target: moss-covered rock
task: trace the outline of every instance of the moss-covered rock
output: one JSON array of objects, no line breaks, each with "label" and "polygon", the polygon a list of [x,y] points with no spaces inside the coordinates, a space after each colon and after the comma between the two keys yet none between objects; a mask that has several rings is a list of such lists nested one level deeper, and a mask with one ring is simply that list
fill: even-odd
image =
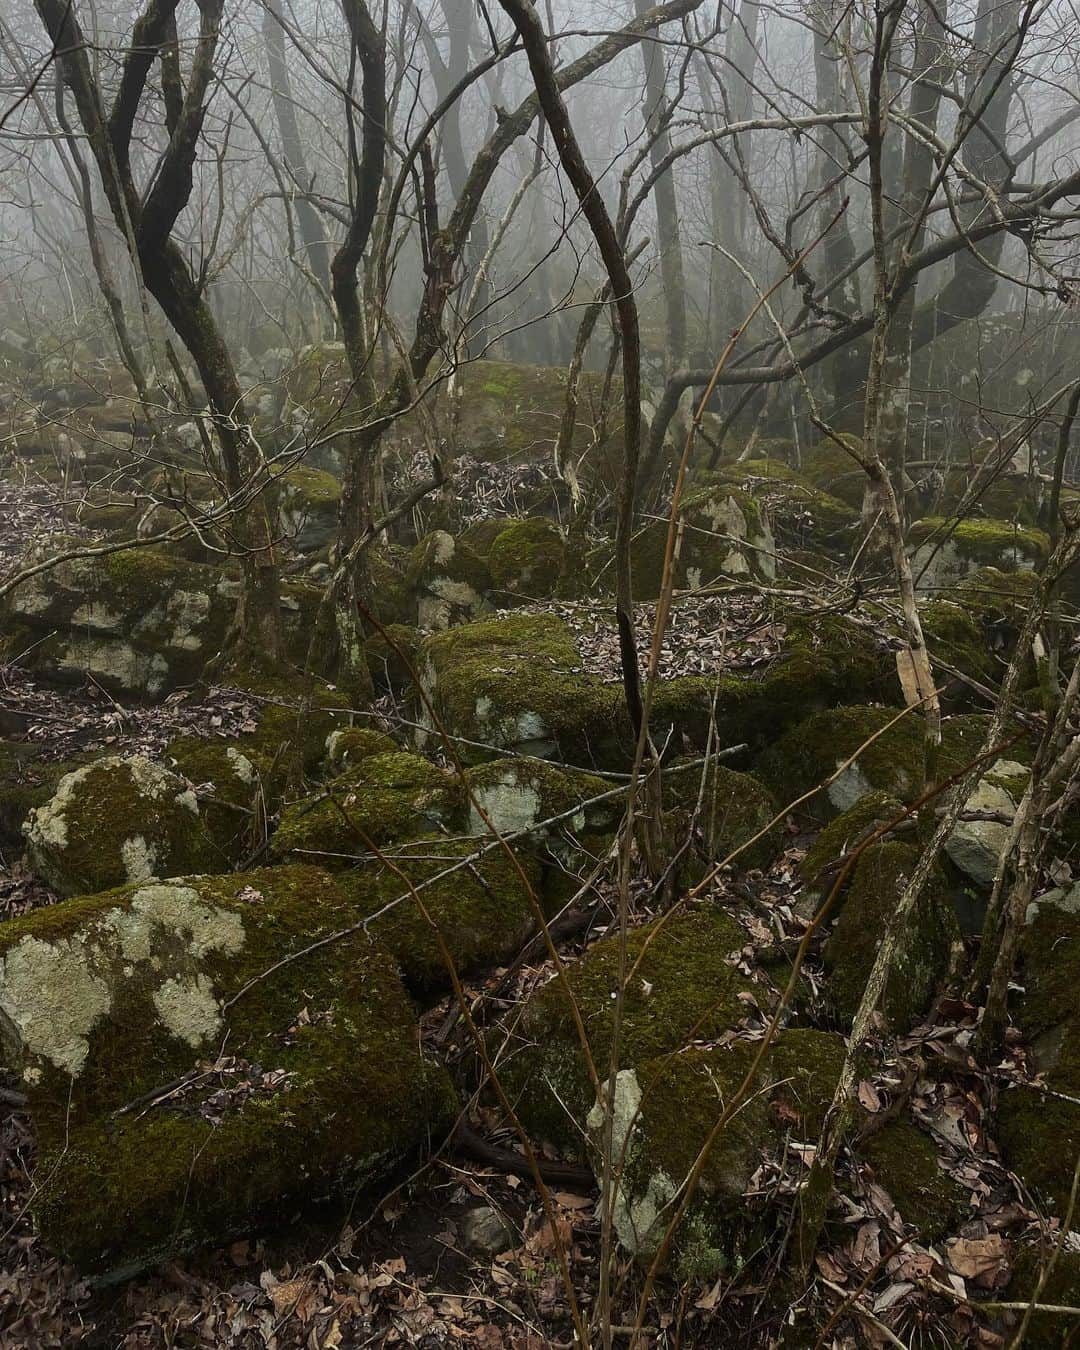
[{"label": "moss-covered rock", "polygon": [[[786,1137],[809,1143],[817,1139],[843,1062],[844,1048],[839,1036],[813,1030],[787,1030],[767,1050],[738,1109],[724,1128],[715,1133],[717,1122],[750,1072],[760,1046],[746,1041],[654,1059],[619,1073],[614,1146],[626,1155],[614,1212],[619,1241],[631,1254],[645,1261],[653,1257],[672,1216],[674,1199],[708,1141],[712,1139],[694,1198],[674,1237],[671,1263],[678,1277],[706,1282],[751,1254],[753,1205],[745,1199],[752,1177],[766,1157],[779,1155]],[[593,1115],[594,1135],[600,1123],[598,1112]]]},{"label": "moss-covered rock", "polygon": [[965,803],[964,811],[945,843],[944,850],[953,865],[976,887],[987,892],[992,888],[999,857],[1008,837],[1010,826],[1029,779],[1029,768],[1019,761],[1003,758],[993,762],[974,788]]},{"label": "moss-covered rock", "polygon": [[[757,778],[713,761],[695,770],[676,762],[664,771],[663,787],[667,805],[676,811],[688,829],[693,822],[695,850],[706,864],[717,862],[739,849],[736,865],[741,868],[767,868],[780,853],[783,835],[782,821],[770,826],[778,811],[772,795]],[[762,837],[750,845],[750,840],[763,831]]]},{"label": "moss-covered rock", "polygon": [[[609,748],[623,721],[621,689],[580,672],[580,657],[568,626],[554,615],[517,615],[478,621],[427,638],[420,648],[420,674],[429,698],[448,732],[475,744],[462,743],[456,748],[465,759],[480,760],[509,749],[544,758],[559,758],[575,764],[603,763],[611,757]],[[431,728],[425,709],[419,716]]]},{"label": "moss-covered rock", "polygon": [[40,1146],[34,1213],[45,1242],[87,1270],[118,1273],[279,1220],[283,1213],[334,1193],[350,1194],[444,1126],[454,1102],[447,1080],[419,1057],[414,1019],[392,958],[363,934],[321,945],[315,960],[300,955],[311,945],[350,925],[353,911],[326,874],[311,868],[277,868],[249,874],[187,878],[80,898],[13,920],[0,932],[0,1000],[6,1059],[29,1094]]},{"label": "moss-covered rock", "polygon": [[781,802],[796,799],[833,774],[873,735],[882,732],[825,790],[809,801],[804,809],[829,814],[846,811],[870,791],[881,791],[908,803],[916,798],[924,785],[924,728],[917,717],[909,716],[882,730],[898,716],[895,709],[864,706],[854,706],[816,712],[790,731],[761,757],[756,769]]},{"label": "moss-covered rock", "polygon": [[[231,607],[221,602],[218,570],[187,564],[157,548],[133,548],[94,558],[66,562],[30,578],[6,597],[2,626],[16,625],[31,637],[27,659],[30,668],[55,679],[76,681],[85,678],[87,671],[107,689],[130,695],[156,697],[182,683],[192,683],[224,637]],[[49,556],[71,540],[41,540],[28,560]]]},{"label": "moss-covered rock", "polygon": [[[578,771],[562,769],[544,760],[521,756],[492,760],[470,771],[468,780],[470,791],[470,829],[479,836],[488,830],[488,821],[500,834],[508,835],[530,830],[535,837],[549,838],[567,831],[595,833],[612,829],[623,811],[623,804],[617,795],[600,802],[592,800],[612,792],[612,785],[602,778]],[[554,816],[566,817],[553,826],[538,827]]]},{"label": "moss-covered rock", "polygon": [[[843,449],[830,439],[823,439],[816,444],[802,460],[802,473],[811,484],[856,509],[860,509],[863,501],[866,481],[865,472],[854,456]],[[861,439],[846,433],[840,438],[857,449],[861,449]]]},{"label": "moss-covered rock", "polygon": [[774,533],[781,544],[792,547],[804,547],[810,544],[838,551],[845,550],[859,524],[859,514],[851,505],[813,485],[807,478],[786,464],[773,459],[756,459],[736,463],[723,469],[718,476],[720,481],[749,494],[763,505]]},{"label": "moss-covered rock", "polygon": [[806,887],[817,896],[822,896],[831,888],[833,866],[838,864],[880,825],[897,817],[903,809],[900,801],[886,792],[870,791],[824,826],[820,831],[799,865],[799,874]]},{"label": "moss-covered rock", "polygon": [[491,608],[488,596],[491,589],[491,576],[485,561],[467,545],[458,541],[445,531],[436,530],[420,541],[410,556],[405,582],[407,593],[413,598],[415,622],[423,630],[440,631],[469,620]]},{"label": "moss-covered rock", "polygon": [[[702,586],[748,577],[774,579],[776,572],[775,541],[766,515],[760,503],[750,494],[728,486],[693,491],[686,496],[679,511],[682,537],[674,575],[675,588],[695,590]],[[634,539],[632,547],[632,574],[634,594],[643,599],[655,598],[660,592],[668,527],[666,517],[649,523]]]},{"label": "moss-covered rock", "polygon": [[164,763],[185,779],[195,793],[203,823],[217,854],[215,870],[225,871],[249,854],[258,842],[254,828],[257,819],[258,799],[263,790],[258,769],[237,744],[185,735],[170,742],[164,753]]},{"label": "moss-covered rock", "polygon": [[[239,572],[196,564],[158,547],[146,546],[65,562],[38,573],[16,588],[0,607],[0,644],[6,652],[25,652],[25,667],[58,682],[82,682],[88,675],[110,692],[156,700],[175,688],[196,683],[209,660],[219,654],[242,590]],[[289,581],[282,585],[281,616],[288,654],[295,658],[304,654],[319,591],[305,582]],[[38,542],[25,561],[40,561],[79,541],[51,536]]]},{"label": "moss-covered rock", "polygon": [[295,548],[304,553],[312,553],[324,548],[336,538],[341,491],[341,484],[331,473],[305,464],[297,464],[286,471],[278,480],[280,521],[283,529]]},{"label": "moss-covered rock", "polygon": [[916,1228],[919,1243],[928,1245],[936,1243],[970,1217],[971,1212],[966,1191],[939,1166],[938,1149],[930,1138],[908,1121],[897,1120],[880,1129],[858,1144],[858,1155],[869,1166],[873,1180],[888,1193],[904,1222]]},{"label": "moss-covered rock", "polygon": [[237,739],[236,746],[257,768],[270,804],[276,807],[283,791],[319,769],[326,752],[327,741],[334,731],[348,727],[351,702],[344,692],[320,682],[311,680],[308,685],[279,676],[243,675],[234,672],[229,676],[235,685],[255,700],[258,706],[256,725]]},{"label": "moss-covered rock", "polygon": [[1071,890],[1045,894],[1030,908],[1021,943],[1018,982],[1024,992],[1015,1011],[1035,1068],[1051,1090],[1050,1094],[1025,1085],[999,1094],[996,1135],[1006,1162],[1020,1174],[1042,1202],[1061,1216],[1067,1207],[1076,1157],[1080,1151],[1080,1017],[1075,993],[1080,983],[1080,894]]},{"label": "moss-covered rock", "polygon": [[67,896],[96,892],[120,884],[201,870],[213,866],[215,851],[201,814],[195,793],[184,779],[146,758],[110,756],[64,775],[50,801],[30,811],[23,828],[32,867],[57,893]]},{"label": "moss-covered rock", "polygon": [[936,591],[951,585],[981,567],[992,567],[1007,573],[1038,570],[1046,558],[1049,548],[1047,536],[1042,531],[1026,529],[1006,521],[983,519],[968,519],[958,523],[939,518],[929,518],[913,523],[908,532],[908,543],[912,553],[911,564],[920,590]]},{"label": "moss-covered rock", "polygon": [[371,917],[368,929],[399,961],[409,990],[420,999],[451,988],[451,976],[441,947],[444,943],[458,975],[491,969],[513,958],[537,926],[538,907],[542,913],[541,868],[537,861],[516,847],[513,861],[499,848],[460,866],[477,852],[475,842],[431,835],[396,844],[388,854],[392,867],[373,862],[337,875],[339,885],[360,918]]},{"label": "moss-covered rock", "polygon": [[396,753],[400,748],[390,736],[371,727],[351,726],[332,731],[326,740],[326,758],[329,765],[338,772],[352,767],[371,755]]},{"label": "moss-covered rock", "polygon": [[[891,841],[870,845],[859,857],[843,909],[823,952],[828,979],[827,1001],[834,1014],[844,1025],[850,1024],[859,1003],[888,922],[919,858],[917,849],[908,844]],[[881,1013],[897,1032],[906,1031],[926,1008],[936,986],[948,967],[953,942],[958,938],[957,922],[940,873],[934,872],[900,940],[899,950],[881,1000]]]},{"label": "moss-covered rock", "polygon": [[284,810],[271,844],[272,856],[280,860],[315,861],[321,866],[342,867],[373,844],[377,846],[430,831],[432,827],[453,822],[463,814],[463,795],[460,784],[451,774],[418,755],[399,751],[366,756],[348,771],[328,781],[312,796],[293,803]]},{"label": "moss-covered rock", "polygon": [[[630,969],[635,969],[626,990],[620,1046],[620,1068],[631,1068],[683,1047],[691,1040],[712,1038],[736,1024],[744,1009],[738,995],[751,987],[728,959],[743,946],[744,930],[717,909],[708,907],[657,921],[631,933],[628,944]],[[565,988],[557,976],[525,1002],[502,1074],[520,1117],[531,1133],[559,1151],[574,1156],[584,1156],[586,1118],[596,1101]],[[580,1011],[594,1062],[603,1078],[611,1051],[612,1011],[618,976],[617,940],[612,937],[593,944],[578,963],[567,970],[566,981]]]},{"label": "moss-covered rock", "polygon": [[61,779],[67,774],[90,762],[95,756],[88,754],[61,761],[41,759],[39,746],[33,743],[0,741],[0,848],[21,850],[24,843],[22,827],[31,809],[44,805],[54,794]]},{"label": "moss-covered rock", "polygon": [[[991,653],[986,631],[969,609],[949,597],[943,596],[937,599],[924,601],[920,607],[920,616],[927,645],[933,659],[943,661],[967,675],[984,682],[995,674],[995,663]],[[969,692],[965,689],[950,690],[949,698],[965,698]]]},{"label": "moss-covered rock", "polygon": [[531,517],[519,520],[509,520],[495,535],[486,554],[493,589],[500,604],[513,599],[532,600],[548,598],[554,594],[564,570],[566,545],[561,532],[552,520],[544,517]]}]

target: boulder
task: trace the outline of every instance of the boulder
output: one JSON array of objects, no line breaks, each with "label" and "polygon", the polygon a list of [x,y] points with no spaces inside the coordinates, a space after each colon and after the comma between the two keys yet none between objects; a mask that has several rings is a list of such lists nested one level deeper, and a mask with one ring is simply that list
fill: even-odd
[{"label": "boulder", "polygon": [[[776,801],[766,787],[754,776],[731,769],[712,760],[706,769],[675,761],[664,769],[663,790],[666,804],[675,814],[669,825],[676,836],[692,828],[693,848],[705,865],[715,864],[739,849],[735,864],[739,868],[767,868],[779,854],[783,837],[783,822],[772,823],[777,813]],[[759,832],[763,837],[751,843]]]},{"label": "boulder", "polygon": [[834,552],[845,552],[857,532],[860,514],[852,506],[811,483],[805,476],[778,459],[753,459],[728,465],[716,475],[717,480],[751,496],[764,507],[767,519],[778,541],[787,548],[823,547]]},{"label": "boulder", "polygon": [[[625,1157],[614,1208],[614,1220],[620,1243],[632,1255],[646,1263],[654,1257],[686,1178],[707,1148],[699,1183],[673,1239],[670,1262],[678,1279],[711,1282],[726,1268],[741,1265],[754,1247],[754,1202],[746,1200],[755,1173],[767,1158],[779,1160],[785,1148],[816,1143],[843,1062],[844,1046],[840,1036],[813,1030],[786,1030],[765,1052],[740,1105],[725,1126],[717,1132],[717,1123],[751,1070],[761,1046],[749,1040],[708,1048],[693,1048],[620,1071],[617,1081],[613,1146]],[[597,1109],[589,1119],[595,1148],[600,1142],[601,1113]]]},{"label": "boulder", "polygon": [[357,916],[367,920],[367,930],[398,959],[409,991],[423,1001],[452,987],[447,954],[459,976],[488,971],[514,958],[538,926],[538,915],[550,912],[543,898],[540,864],[526,852],[515,847],[512,857],[499,847],[478,855],[476,842],[428,834],[401,841],[384,851],[385,863],[376,859],[335,875]]},{"label": "boulder", "polygon": [[[752,988],[736,968],[734,958],[746,941],[742,928],[717,908],[706,906],[692,912],[669,915],[632,932],[627,946],[633,974],[626,989],[620,1045],[620,1068],[629,1069],[683,1048],[690,1041],[712,1039],[735,1026],[746,1011],[740,996]],[[503,1068],[503,1080],[520,1118],[532,1135],[558,1152],[573,1157],[584,1157],[585,1125],[596,1100],[564,983],[558,975],[527,999],[515,1029],[513,1049]],[[608,937],[590,946],[580,961],[566,970],[566,983],[578,1006],[598,1074],[605,1075],[610,1058],[613,1002],[618,979],[618,942]]]},{"label": "boulder", "polygon": [[396,753],[400,748],[388,735],[373,728],[360,726],[342,727],[331,732],[326,741],[326,758],[329,765],[339,772],[354,767],[363,759],[376,754]]},{"label": "boulder", "polygon": [[327,547],[337,536],[341,484],[330,472],[301,463],[289,468],[278,480],[280,503],[279,509],[281,526],[295,548],[302,553],[315,553]]},{"label": "boulder", "polygon": [[[0,607],[0,659],[7,653],[25,653],[25,667],[59,682],[78,683],[89,677],[109,691],[123,696],[155,700],[178,687],[193,684],[202,674],[208,660],[219,652],[234,613],[241,586],[239,575],[188,561],[160,547],[144,546],[61,563],[35,575],[16,587]],[[296,581],[284,584],[280,610],[286,637],[294,656],[306,649],[307,626],[320,593],[315,587]],[[32,562],[51,557],[76,542],[59,536],[40,541],[25,561]]]},{"label": "boulder", "polygon": [[947,857],[971,884],[983,891],[989,891],[992,887],[999,856],[1008,836],[1011,823],[1030,776],[1028,767],[1015,760],[1002,758],[994,762],[978,782],[965,803],[963,816],[959,819],[944,846]]},{"label": "boulder", "polygon": [[1022,991],[1015,1014],[1036,1074],[1049,1090],[1044,1092],[1038,1084],[1017,1086],[999,1095],[996,1134],[1005,1162],[1019,1173],[1040,1201],[1062,1217],[1068,1206],[1076,1157],[1080,1152],[1080,1014],[1075,993],[1080,983],[1080,897],[1074,888],[1058,888],[1058,895],[1047,891],[1028,909],[1029,920],[1022,935],[1017,983]]},{"label": "boulder", "polygon": [[[853,1019],[888,923],[918,860],[919,850],[908,844],[890,841],[867,846],[855,867],[845,903],[822,955],[827,975],[827,1003],[839,1022],[847,1027]],[[894,1031],[906,1032],[927,1007],[936,988],[948,969],[953,944],[959,937],[957,921],[940,872],[934,872],[901,937],[899,950],[881,1000],[880,1011]]]},{"label": "boulder", "polygon": [[[685,497],[680,510],[682,541],[675,564],[674,579],[675,588],[695,590],[703,586],[747,578],[774,579],[776,574],[775,542],[767,516],[756,498],[738,489],[722,486],[693,491]],[[635,537],[632,548],[633,593],[641,599],[655,598],[660,592],[668,526],[666,516],[650,523]]]},{"label": "boulder", "polygon": [[[896,818],[903,808],[899,800],[882,791],[870,791],[823,827],[807,851],[798,868],[800,878],[804,884],[804,896],[809,898],[815,910],[831,889],[836,877],[842,869],[843,860],[880,825]],[[850,884],[850,873],[845,884]]]},{"label": "boulder", "polygon": [[[558,840],[566,833],[594,833],[612,830],[622,814],[623,804],[618,794],[607,796],[605,801],[592,800],[612,792],[612,783],[593,775],[557,767],[548,761],[524,756],[492,760],[470,771],[468,778],[470,793],[470,830],[477,835],[484,835],[492,826],[501,835],[515,835],[523,831],[529,832],[533,839]],[[564,817],[553,825],[543,823],[557,816]]]},{"label": "boulder", "polygon": [[[507,750],[547,759],[556,758],[582,765],[613,759],[625,763],[621,750],[612,750],[624,719],[621,688],[580,672],[580,656],[568,626],[554,615],[518,614],[471,623],[429,637],[420,645],[418,670],[426,692],[448,733],[465,739],[456,748],[463,757],[476,762]],[[419,737],[421,746],[439,739],[426,707],[418,715],[425,728]]]},{"label": "boulder", "polygon": [[258,768],[239,743],[185,736],[174,739],[166,748],[162,758],[170,768],[185,779],[195,794],[204,826],[215,850],[214,871],[223,871],[241,861],[261,843],[255,828],[265,814],[265,791]]},{"label": "boulder", "polygon": [[471,619],[491,608],[488,597],[491,587],[490,573],[483,559],[466,544],[460,542],[444,530],[436,530],[420,541],[411,553],[405,580],[406,591],[413,598],[415,623],[423,630],[441,631]]},{"label": "boulder", "polygon": [[401,751],[366,756],[346,772],[328,781],[312,796],[293,803],[285,809],[272,841],[272,855],[279,860],[315,861],[332,868],[346,866],[351,859],[367,852],[371,844],[379,846],[423,833],[459,819],[463,813],[463,796],[460,783],[449,773],[418,755]]},{"label": "boulder", "polygon": [[[464,759],[477,762],[505,750],[579,765],[624,771],[634,749],[621,683],[586,672],[571,627],[555,614],[512,614],[491,617],[427,637],[420,645],[417,666],[422,684],[448,734],[461,738],[455,746]],[[783,612],[784,645],[763,672],[746,675],[723,673],[683,676],[658,682],[650,725],[655,740],[705,750],[711,724],[721,746],[769,744],[811,710],[846,700],[877,697],[895,685],[895,659],[862,627],[836,616],[815,617]],[[417,709],[421,747],[431,743],[434,724],[426,708]]]},{"label": "boulder", "polygon": [[555,593],[564,569],[566,557],[566,544],[561,532],[554,522],[544,517],[533,517],[517,520],[507,520],[494,536],[487,553],[487,562],[497,603],[507,603],[514,600],[535,600],[548,598]]},{"label": "boulder", "polygon": [[[0,1020],[6,1061],[29,1095],[39,1146],[33,1213],[45,1243],[90,1273],[122,1275],[167,1257],[268,1226],[309,1203],[338,1194],[349,1197],[443,1128],[453,1114],[454,1096],[446,1076],[419,1057],[414,1017],[392,958],[365,934],[324,942],[353,923],[354,913],[325,872],[293,867],[132,886],[55,905],[7,923],[0,929]],[[313,960],[303,955],[313,943],[322,943]]]},{"label": "boulder", "polygon": [[912,552],[911,563],[918,589],[937,592],[983,567],[992,567],[1006,573],[1038,570],[1049,553],[1049,540],[1042,531],[1024,528],[1006,521],[983,519],[968,519],[960,522],[939,518],[927,518],[913,523],[908,532],[908,544]]},{"label": "boulder", "polygon": [[50,800],[30,811],[23,827],[31,867],[60,895],[69,896],[97,892],[114,886],[212,868],[216,854],[194,791],[182,777],[143,757],[109,756],[64,775]]},{"label": "boulder", "polygon": [[803,809],[826,816],[844,812],[869,793],[878,790],[908,803],[916,798],[924,785],[924,726],[916,716],[903,717],[887,730],[882,730],[897,717],[897,709],[863,706],[853,706],[817,711],[786,734],[759,759],[756,770],[782,803],[796,799],[835,773],[874,733],[882,733],[825,789],[805,804]]}]

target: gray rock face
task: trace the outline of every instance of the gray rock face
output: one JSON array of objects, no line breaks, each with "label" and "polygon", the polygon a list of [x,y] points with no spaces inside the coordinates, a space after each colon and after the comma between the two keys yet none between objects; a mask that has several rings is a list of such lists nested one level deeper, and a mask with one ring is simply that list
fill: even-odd
[{"label": "gray rock face", "polygon": [[960,819],[944,846],[945,852],[954,865],[979,888],[988,889],[992,887],[999,857],[1009,832],[1009,823],[1014,817],[1028,771],[1024,765],[1000,759],[977,785],[965,805],[965,813],[989,817],[984,819]]}]

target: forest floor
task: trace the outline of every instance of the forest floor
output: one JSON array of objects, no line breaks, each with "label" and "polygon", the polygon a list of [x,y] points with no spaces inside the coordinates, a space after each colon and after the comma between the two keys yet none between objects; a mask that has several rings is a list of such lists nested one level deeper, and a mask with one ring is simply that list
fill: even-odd
[{"label": "forest floor", "polygon": [[[573,1327],[556,1253],[563,1246],[576,1298],[587,1316],[597,1300],[601,1240],[595,1188],[571,1177],[549,1184],[550,1214],[530,1180],[511,1174],[524,1163],[512,1130],[476,1098],[467,1106],[468,1140],[432,1140],[432,1155],[411,1174],[399,1174],[343,1215],[340,1208],[315,1219],[287,1216],[283,1234],[171,1263],[121,1286],[96,1290],[41,1246],[30,1218],[34,1168],[33,1126],[16,1101],[0,1103],[0,1346],[30,1349],[75,1346],[146,1350],[169,1346],[327,1350],[396,1345],[514,1350],[573,1345]],[[801,1301],[826,1346],[890,1344],[877,1319],[884,1311],[914,1344],[1005,1345],[1001,1331],[973,1314],[970,1305],[999,1291],[1009,1277],[1011,1240],[1040,1223],[1035,1209],[1000,1162],[984,1125],[996,1093],[1028,1072],[1019,1053],[990,1072],[978,1070],[970,1053],[976,1009],[951,1000],[899,1044],[897,1059],[882,1058],[860,1086],[859,1099],[879,1128],[907,1110],[938,1145],[941,1167],[966,1188],[972,1213],[947,1246],[922,1245],[901,1222],[889,1196],[864,1169],[847,1168],[840,1219],[831,1227]],[[0,686],[0,713],[21,738],[49,737],[49,753],[61,758],[83,747],[152,753],[181,730],[234,734],[252,713],[241,696],[224,689],[150,708],[124,707],[98,689],[45,690],[10,668]],[[788,1298],[779,1301],[781,1253],[775,1253],[772,1279],[729,1272],[714,1286],[660,1284],[647,1308],[645,1345],[714,1346],[721,1327],[726,1344],[764,1345],[779,1335]],[[736,1032],[749,1039],[759,1038],[780,991],[757,957],[792,947],[805,930],[795,869],[808,837],[789,821],[789,846],[769,871],[719,877],[715,886],[747,932],[741,968],[761,989]],[[495,972],[465,988],[477,1019],[494,1026],[551,974],[543,962]],[[426,1046],[467,1083],[476,1073],[451,999],[426,1011],[421,1024]],[[788,1212],[811,1157],[795,1150],[779,1161],[764,1162],[752,1182],[747,1203]],[[7,918],[55,899],[14,862],[0,874],[0,915]],[[486,1205],[506,1218],[505,1249],[486,1256],[467,1246],[468,1215]],[[615,1321],[632,1326],[644,1272],[617,1256]],[[598,885],[593,927],[564,948],[569,957],[603,932],[612,915],[609,891]],[[860,1339],[849,1340],[851,1304],[857,1302]],[[815,953],[804,971],[812,990],[820,972]]]}]

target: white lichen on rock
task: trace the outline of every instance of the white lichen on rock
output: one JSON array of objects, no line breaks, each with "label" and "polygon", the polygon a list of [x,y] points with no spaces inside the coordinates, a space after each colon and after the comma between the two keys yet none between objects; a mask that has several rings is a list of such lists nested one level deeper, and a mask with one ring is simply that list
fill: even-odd
[{"label": "white lichen on rock", "polygon": [[26,935],[0,959],[0,1010],[4,1035],[14,1059],[25,1061],[24,1076],[46,1063],[73,1077],[80,1075],[89,1057],[93,1027],[112,1012],[118,995],[140,980],[164,1028],[195,1048],[219,1032],[222,1014],[209,976],[198,966],[209,954],[236,955],[244,945],[243,922],[236,912],[204,902],[194,886],[154,885],[138,890],[126,905],[118,905],[94,917],[74,935],[49,940]]}]

